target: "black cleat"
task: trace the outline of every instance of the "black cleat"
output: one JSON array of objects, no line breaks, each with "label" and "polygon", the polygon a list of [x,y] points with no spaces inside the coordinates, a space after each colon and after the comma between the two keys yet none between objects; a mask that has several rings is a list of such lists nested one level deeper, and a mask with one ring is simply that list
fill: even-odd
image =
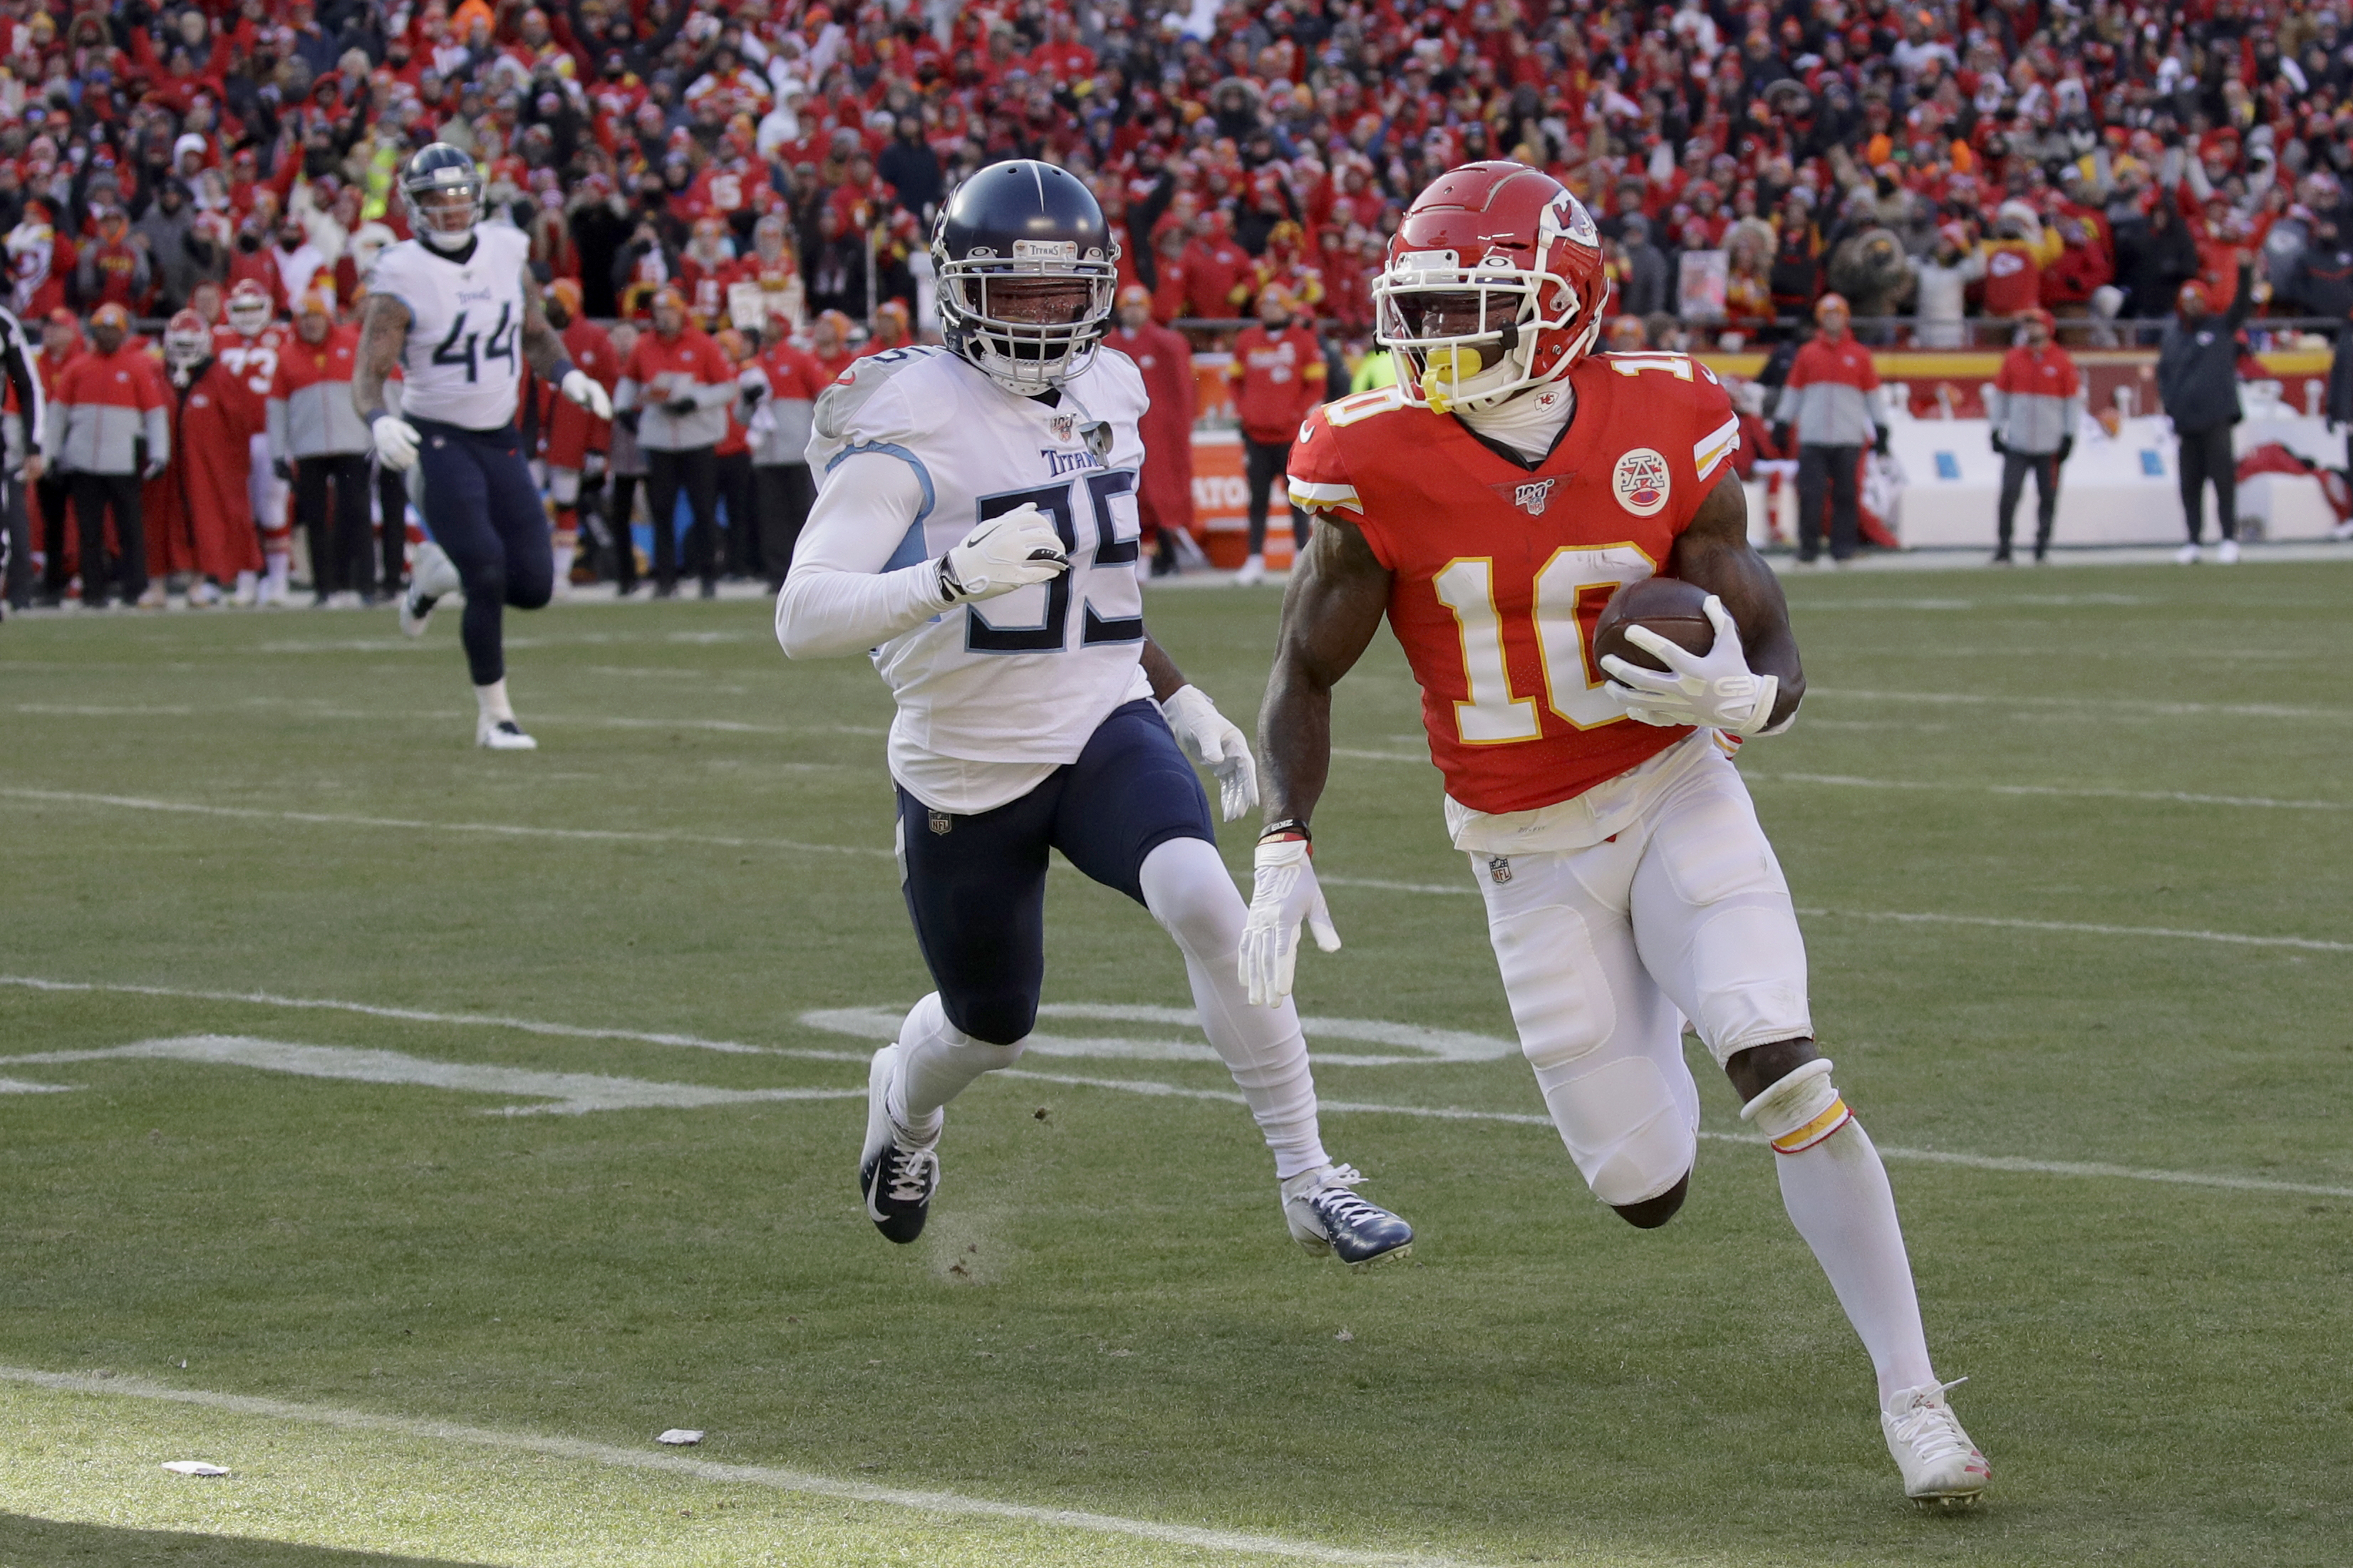
[{"label": "black cleat", "polygon": [[894,1125],[887,1109],[887,1090],[896,1066],[896,1044],[877,1050],[870,1072],[869,1120],[858,1181],[868,1215],[887,1240],[903,1245],[919,1238],[928,1215],[928,1206],[939,1183],[939,1163],[933,1145],[909,1146]]},{"label": "black cleat", "polygon": [[1328,1165],[1282,1183],[1284,1215],[1293,1237],[1310,1252],[1333,1255],[1352,1268],[1362,1268],[1408,1256],[1414,1235],[1406,1220],[1355,1194],[1353,1186],[1366,1179],[1350,1165]]}]

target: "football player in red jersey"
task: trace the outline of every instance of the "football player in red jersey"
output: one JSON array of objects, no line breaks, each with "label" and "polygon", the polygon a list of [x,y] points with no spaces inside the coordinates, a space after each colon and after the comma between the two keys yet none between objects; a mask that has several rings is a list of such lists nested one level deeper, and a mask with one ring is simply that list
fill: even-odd
[{"label": "football player in red jersey", "polygon": [[[213,328],[215,354],[230,377],[228,395],[250,403],[234,409],[234,423],[259,432],[265,428],[264,409],[288,336],[288,325],[275,320],[275,308],[268,289],[249,278],[239,281],[228,292],[225,308],[227,323]],[[291,488],[275,474],[264,434],[250,437],[248,467],[250,506],[260,532],[265,571],[253,603],[262,605],[289,604],[291,532],[289,507]],[[247,602],[241,580],[237,602]]]},{"label": "football player in red jersey", "polygon": [[[1374,289],[1380,341],[1399,357],[1399,383],[1313,410],[1289,460],[1293,498],[1322,517],[1290,588],[1260,732],[1267,819],[1240,964],[1255,1003],[1289,993],[1303,920],[1326,952],[1338,946],[1310,860],[1308,823],[1330,764],[1330,694],[1387,616],[1415,672],[1453,843],[1469,854],[1523,1047],[1571,1156],[1596,1195],[1637,1227],[1662,1226],[1684,1200],[1695,1153],[1699,1098],[1679,1043],[1687,1018],[1728,1074],[1749,1121],[1771,1142],[1786,1204],[1875,1363],[1885,1436],[1911,1498],[1948,1506],[1976,1500],[1989,1477],[1932,1369],[1897,1215],[1879,1154],[1831,1085],[1807,1007],[1805,952],[1787,885],[1729,755],[1743,737],[1778,732],[1793,721],[1805,681],[1775,575],[1747,544],[1745,496],[1732,465],[1739,421],[1716,377],[1682,354],[1590,355],[1609,292],[1599,235],[1584,207],[1547,174],[1502,161],[1455,168],[1420,195],[1404,218]],[[1632,639],[1673,667],[1659,675],[1592,653],[1593,625],[1617,587],[1662,572],[1707,590],[1714,648],[1695,657],[1640,628]]]}]

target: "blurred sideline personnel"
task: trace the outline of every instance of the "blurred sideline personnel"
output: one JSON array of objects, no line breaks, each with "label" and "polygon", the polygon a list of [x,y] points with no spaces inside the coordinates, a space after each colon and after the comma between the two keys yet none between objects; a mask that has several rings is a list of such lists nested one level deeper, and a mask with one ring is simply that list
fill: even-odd
[{"label": "blurred sideline personnel", "polygon": [[2072,357],[2053,342],[2054,320],[2051,312],[2037,307],[2024,316],[2025,343],[2010,348],[1986,398],[1993,450],[2005,458],[1998,509],[1998,543],[1993,564],[2012,564],[2013,521],[2028,471],[2033,472],[2037,492],[2037,531],[2031,559],[2044,563],[2052,538],[2058,496],[2059,469],[2073,453],[2073,434],[2085,405],[2081,380]]},{"label": "blurred sideline personnel", "polygon": [[45,471],[37,443],[44,423],[44,402],[33,346],[17,317],[0,308],[0,439],[5,439],[5,472],[0,479],[6,488],[0,499],[0,619],[10,610],[27,608],[32,601],[30,490]]},{"label": "blurred sideline personnel", "polygon": [[744,423],[752,454],[758,557],[771,592],[781,591],[815,493],[807,455],[816,400],[829,378],[812,355],[790,342],[788,320],[770,315],[762,331],[763,346],[739,371],[736,381],[745,407]]},{"label": "blurred sideline personnel", "polygon": [[266,411],[273,468],[294,488],[294,514],[309,542],[316,604],[376,603],[375,549],[370,524],[371,485],[368,458],[373,435],[353,408],[353,387],[360,334],[356,326],[334,322],[332,300],[322,288],[312,287],[297,302],[294,335],[281,350]]},{"label": "blurred sideline personnel", "polygon": [[143,349],[125,345],[131,320],[122,306],[110,303],[100,307],[90,318],[91,352],[77,356],[61,372],[47,416],[45,458],[67,477],[72,498],[85,610],[105,607],[108,590],[107,521],[111,513],[118,552],[113,574],[120,604],[134,606],[147,592],[148,577],[141,485],[163,473],[170,458],[170,426],[160,376]]},{"label": "blurred sideline personnel", "polygon": [[283,605],[290,600],[290,488],[276,470],[267,437],[266,405],[290,332],[286,324],[274,319],[276,309],[269,288],[248,277],[231,288],[223,309],[227,321],[214,329],[216,356],[231,374],[240,424],[248,422],[254,433],[248,443],[248,480],[251,512],[259,529],[265,572],[254,595],[238,594],[239,603]]},{"label": "blurred sideline personnel", "polygon": [[1272,1149],[1287,1226],[1302,1245],[1358,1265],[1404,1254],[1411,1229],[1349,1190],[1360,1177],[1324,1153],[1305,1043],[1294,1012],[1250,1009],[1235,970],[1245,909],[1216,849],[1207,799],[1187,759],[1217,773],[1229,821],[1255,800],[1254,767],[1243,737],[1145,634],[1134,499],[1145,391],[1131,361],[1096,352],[1112,318],[1119,248],[1092,193],[1060,167],[1025,159],[992,164],[960,185],[940,214],[932,247],[946,347],[911,347],[861,359],[818,400],[810,457],[824,482],[776,609],[778,640],[792,658],[871,653],[898,705],[887,753],[897,793],[902,890],[935,985],[873,1059],[859,1184],[870,1218],[894,1243],[916,1239],[938,1183],[943,1108],[982,1073],[1018,1061],[1033,1026],[1043,980],[1043,905],[1050,849],[1149,910],[1182,951],[1201,1021]]},{"label": "blurred sideline personnel", "polygon": [[709,336],[691,324],[683,293],[667,285],[653,295],[652,331],[641,333],[623,366],[612,403],[623,423],[631,428],[647,465],[645,486],[653,542],[654,597],[666,599],[676,594],[680,565],[674,515],[681,489],[687,497],[691,518],[684,561],[701,578],[702,598],[715,598],[720,556],[716,515],[718,445],[727,434],[728,406],[738,395],[735,369]]},{"label": "blurred sideline personnel", "polygon": [[1860,532],[1859,493],[1861,454],[1866,444],[1883,454],[1890,444],[1885,401],[1870,350],[1853,340],[1848,331],[1850,310],[1841,295],[1828,293],[1814,307],[1819,333],[1797,352],[1778,407],[1776,441],[1782,452],[1789,451],[1792,427],[1799,455],[1799,561],[1816,562],[1820,549],[1826,486],[1830,500],[1830,553],[1834,563],[1850,562],[1857,551]]},{"label": "blurred sideline personnel", "polygon": [[1119,291],[1117,326],[1106,342],[1135,363],[1149,401],[1139,425],[1145,453],[1136,489],[1144,549],[1152,552],[1152,574],[1158,576],[1176,571],[1178,558],[1175,534],[1188,531],[1193,518],[1191,444],[1198,394],[1189,343],[1181,334],[1151,320],[1152,296],[1141,284],[1129,284]]},{"label": "blurred sideline personnel", "polygon": [[2232,301],[2219,322],[2211,317],[2205,284],[2192,279],[2179,291],[2176,317],[2168,323],[2161,340],[2157,372],[2160,401],[2179,437],[2179,481],[2189,540],[2175,555],[2180,564],[2197,564],[2201,557],[2204,489],[2210,479],[2214,488],[2219,540],[2214,558],[2218,564],[2235,564],[2239,559],[2235,488],[2236,468],[2232,430],[2242,417],[2237,385],[2237,334],[2254,304],[2251,260],[2242,259]]},{"label": "blurred sideline personnel", "polygon": [[194,606],[218,604],[227,590],[252,603],[262,557],[252,512],[248,466],[261,409],[244,395],[237,374],[216,356],[215,333],[193,310],[183,310],[168,321],[163,342],[172,426],[171,462],[165,473],[143,489],[152,571],[159,574],[192,574],[186,599]]},{"label": "blurred sideline personnel", "polygon": [[[1315,334],[1293,321],[1293,301],[1286,288],[1271,284],[1259,295],[1257,322],[1238,335],[1227,370],[1244,444],[1249,528],[1248,556],[1233,581],[1245,587],[1264,580],[1263,555],[1271,491],[1282,482],[1293,439],[1304,415],[1322,401],[1327,372]],[[1295,552],[1306,546],[1309,524],[1306,514],[1296,506],[1289,506]]]},{"label": "blurred sideline personnel", "polygon": [[[470,153],[438,142],[417,152],[401,170],[400,186],[413,238],[385,248],[370,271],[353,400],[384,466],[417,474],[417,502],[429,540],[418,547],[411,587],[400,604],[401,629],[420,636],[438,597],[464,589],[461,637],[478,702],[476,743],[495,750],[530,750],[537,745],[517,722],[506,689],[502,638],[502,607],[541,608],[552,593],[553,564],[547,516],[521,448],[515,423],[522,363],[601,418],[611,407],[603,387],[567,360],[527,268],[528,236],[509,226],[481,225],[483,184]],[[405,376],[400,415],[386,411],[384,382],[396,364]]]},{"label": "blurred sideline personnel", "polygon": [[[1778,733],[1793,722],[1805,684],[1778,581],[1747,543],[1736,413],[1715,375],[1680,353],[1588,356],[1609,290],[1599,234],[1587,210],[1551,177],[1514,163],[1472,163],[1440,177],[1408,209],[1374,289],[1378,340],[1400,358],[1398,385],[1346,398],[1310,414],[1291,468],[1292,496],[1325,514],[1290,585],[1260,732],[1268,801],[1240,970],[1257,1004],[1289,996],[1303,920],[1326,952],[1339,946],[1313,870],[1309,819],[1329,774],[1331,691],[1388,616],[1417,677],[1451,839],[1470,858],[1521,1041],[1570,1156],[1597,1196],[1638,1228],[1665,1225],[1687,1195],[1695,1153],[1700,1102],[1680,1041],[1689,1018],[1772,1147],[1786,1205],[1874,1362],[1886,1441],[1911,1498],[1952,1504],[1981,1494],[1989,1470],[1949,1410],[1930,1361],[1893,1195],[1877,1152],[1831,1084],[1807,1006],[1805,952],[1788,889],[1729,755],[1744,736]],[[1657,570],[1705,589],[1714,646],[1696,657],[1637,626],[1630,637],[1672,668],[1654,675],[1611,655],[1593,672],[1588,616],[1615,590]]]},{"label": "blurred sideline personnel", "polygon": [[37,602],[47,608],[61,605],[69,571],[70,503],[66,479],[41,452],[47,438],[47,409],[54,404],[58,380],[67,365],[88,350],[79,320],[69,310],[58,306],[44,315],[35,369],[40,393],[41,416],[27,426],[27,443],[39,470],[31,486],[45,563],[42,584]]},{"label": "blurred sideline personnel", "polygon": [[[574,400],[557,394],[549,397],[543,412],[548,498],[554,510],[553,567],[555,594],[562,595],[568,585],[577,549],[580,510],[596,510],[604,490],[611,424]],[[619,379],[619,363],[606,330],[581,315],[582,289],[576,279],[558,278],[548,286],[544,307],[549,324],[559,331],[566,356],[610,395]]]}]

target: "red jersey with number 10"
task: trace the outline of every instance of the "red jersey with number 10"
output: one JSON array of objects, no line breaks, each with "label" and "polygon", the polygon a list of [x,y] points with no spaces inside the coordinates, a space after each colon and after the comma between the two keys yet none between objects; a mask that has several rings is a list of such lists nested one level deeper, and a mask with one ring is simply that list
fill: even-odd
[{"label": "red jersey with number 10", "polygon": [[1567,378],[1577,400],[1574,419],[1555,450],[1531,471],[1482,443],[1457,418],[1406,404],[1392,386],[1318,407],[1303,424],[1289,461],[1292,500],[1353,523],[1393,578],[1388,616],[1423,691],[1423,720],[1450,797],[1481,813],[1525,812],[1571,798],[1655,755],[1690,732],[1631,721],[1606,694],[1590,643],[1600,611],[1619,586],[1656,574],[1738,447],[1738,418],[1715,374],[1685,355],[1638,353],[1588,357]]}]

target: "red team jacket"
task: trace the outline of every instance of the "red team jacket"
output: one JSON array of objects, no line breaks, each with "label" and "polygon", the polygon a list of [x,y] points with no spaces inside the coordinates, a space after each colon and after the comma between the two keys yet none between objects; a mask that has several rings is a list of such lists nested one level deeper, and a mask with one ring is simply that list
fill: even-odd
[{"label": "red team jacket", "polygon": [[273,322],[249,340],[225,322],[213,330],[216,359],[227,369],[233,385],[223,389],[228,398],[250,397],[250,416],[257,434],[266,427],[264,405],[274,383],[280,356],[292,332],[290,325]]},{"label": "red team jacket", "polygon": [[1197,395],[1189,345],[1180,333],[1149,320],[1137,332],[1116,327],[1105,339],[1106,345],[1126,355],[1136,364],[1150,401],[1139,425],[1146,453],[1137,488],[1143,546],[1149,549],[1162,528],[1189,531],[1193,520],[1191,437]]},{"label": "red team jacket", "polygon": [[1406,405],[1394,386],[1360,394],[1314,409],[1302,427],[1289,461],[1293,500],[1355,524],[1393,580],[1387,615],[1422,689],[1424,723],[1450,797],[1482,813],[1521,812],[1568,800],[1675,744],[1691,731],[1632,721],[1607,697],[1590,643],[1600,610],[1619,586],[1664,570],[1674,544],[1737,450],[1739,424],[1727,394],[1710,371],[1681,354],[1592,355],[1570,372],[1577,412],[1555,452],[1530,471],[1482,444],[1456,418]]},{"label": "red team jacket", "polygon": [[240,572],[261,570],[264,563],[254,524],[248,485],[250,437],[262,432],[261,405],[248,398],[237,374],[216,358],[185,390],[167,386],[167,405],[173,415],[173,451],[166,472],[142,488],[151,575],[193,571],[227,584]]},{"label": "red team jacket", "polygon": [[[550,385],[543,407],[546,463],[552,468],[580,469],[587,453],[608,451],[610,423],[597,418]],[[603,386],[609,397],[619,383],[620,365],[607,331],[585,318],[576,318],[561,333],[566,354],[574,364]]]},{"label": "red team jacket", "polygon": [[1262,323],[1253,323],[1237,337],[1226,374],[1233,385],[1237,415],[1245,438],[1262,444],[1281,445],[1290,442],[1299,421],[1322,399],[1326,373],[1322,350],[1314,334],[1295,322],[1271,335]]}]

